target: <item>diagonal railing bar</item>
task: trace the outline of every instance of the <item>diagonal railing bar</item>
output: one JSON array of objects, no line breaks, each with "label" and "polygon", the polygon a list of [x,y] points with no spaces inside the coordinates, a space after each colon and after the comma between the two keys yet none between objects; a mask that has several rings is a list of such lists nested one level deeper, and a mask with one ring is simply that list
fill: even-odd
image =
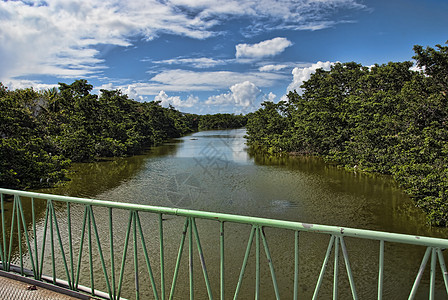
[{"label": "diagonal railing bar", "polygon": [[[30,261],[32,268],[34,277],[36,274],[36,270],[35,261],[33,256],[33,252],[30,244],[29,235],[27,228],[25,219],[22,205],[21,201],[19,197],[17,197],[17,203],[18,209],[17,207],[18,214],[20,211],[20,220],[22,221],[22,225],[24,229],[24,233],[26,242],[26,244],[29,250]],[[21,259],[21,270],[23,274],[23,262]]]},{"label": "diagonal railing bar", "polygon": [[158,293],[157,291],[154,277],[150,262],[149,256],[142,228],[139,215],[138,212],[135,212],[135,215],[141,239],[142,248],[144,253],[146,263],[148,272],[150,277],[151,284],[153,291],[154,297],[155,299],[159,299]]},{"label": "diagonal railing bar", "polygon": [[92,222],[90,210],[91,205],[87,205],[89,206],[86,206],[88,212],[87,217],[87,223],[88,237],[87,235],[89,261],[90,279],[91,291],[92,295],[94,294],[95,284],[94,275],[93,260],[92,239],[92,231],[91,233],[92,227]]},{"label": "diagonal railing bar", "polygon": [[[254,280],[255,299],[264,298],[265,277],[260,275],[269,267],[272,283],[272,289],[276,299],[280,299],[281,292],[276,273],[277,261],[270,248],[266,228],[289,230],[294,232],[294,252],[290,260],[294,270],[293,281],[294,288],[293,299],[299,299],[299,254],[303,256],[299,243],[300,232],[307,232],[319,234],[329,234],[330,238],[312,299],[317,299],[334,247],[334,253],[332,298],[337,299],[342,291],[338,285],[343,258],[353,300],[358,298],[355,286],[355,277],[352,271],[344,237],[358,238],[379,241],[377,298],[382,300],[384,288],[384,272],[385,242],[424,246],[426,251],[422,259],[408,299],[414,299],[423,276],[430,256],[429,280],[425,285],[429,292],[428,299],[434,299],[440,291],[436,281],[444,281],[443,292],[448,294],[448,274],[443,251],[448,248],[448,240],[349,228],[268,219],[182,209],[68,197],[9,190],[0,188],[1,216],[0,249],[1,269],[22,274],[40,280],[49,280],[59,284],[67,278],[66,286],[73,290],[81,290],[94,296],[101,295],[107,299],[120,299],[122,293],[135,293],[135,299],[143,298],[143,293],[152,290],[154,299],[165,299],[165,276],[164,215],[178,216],[185,219],[178,251],[169,294],[169,299],[173,299],[180,271],[185,242],[188,234],[188,264],[189,298],[199,297],[195,292],[195,284],[199,273],[194,273],[194,251],[196,246],[209,299],[213,299],[213,291],[209,273],[214,265],[206,265],[203,244],[210,236],[198,230],[198,220],[212,220],[219,224],[219,268],[219,298],[225,300],[225,273],[226,269],[224,223],[245,224],[252,226],[250,232],[233,298],[237,299],[240,294],[249,258],[254,256],[255,261]],[[114,241],[118,238],[114,231],[113,212],[117,209],[130,213],[124,241],[120,270],[115,264],[116,255]],[[109,231],[110,265],[103,254],[104,242],[99,232],[104,228],[95,220],[98,216],[97,207],[103,207],[108,218],[104,225]],[[74,213],[76,204],[81,204],[85,213],[79,217],[82,221],[81,238],[74,240]],[[148,240],[148,233],[141,222],[143,217],[142,213],[158,214],[158,225],[148,228],[152,238]],[[151,261],[158,255],[160,260],[160,291],[157,286]],[[80,285],[81,267],[88,260],[82,272],[90,271],[90,284],[87,288]],[[134,258],[133,268],[125,268],[132,230],[133,252],[128,254]],[[123,279],[131,269],[134,273],[135,290],[128,285],[124,286]],[[159,236],[158,253],[152,253],[153,245],[157,235],[157,227]],[[42,208],[44,215],[37,224],[39,202],[46,205]],[[95,284],[101,284],[107,287],[108,294],[95,290]],[[60,203],[66,203],[66,219],[61,217]],[[263,247],[268,265],[261,265],[261,247]],[[442,277],[436,276],[437,270],[437,262],[440,266]],[[52,270],[52,276],[43,276],[44,270]],[[67,237],[60,231],[67,226]],[[250,253],[255,242],[255,253]],[[31,265],[31,270],[24,269],[26,265]],[[14,199],[9,204],[8,199],[11,195]],[[75,254],[79,255],[75,266]],[[13,265],[13,261],[18,261],[19,265]],[[62,274],[63,278],[58,278],[57,274]],[[186,292],[187,285],[181,292]],[[31,213],[27,211],[31,206]],[[118,281],[116,275],[119,271]]]},{"label": "diagonal railing bar", "polygon": [[67,213],[67,225],[69,244],[69,257],[70,263],[71,279],[70,283],[72,288],[73,290],[75,286],[75,278],[74,265],[73,246],[72,233],[71,226],[72,228],[71,221],[71,206],[69,202],[67,202],[67,207],[66,205]]},{"label": "diagonal railing bar", "polygon": [[80,243],[78,255],[77,270],[76,280],[74,285],[76,291],[78,288],[80,275],[81,269],[81,263],[83,248],[84,244],[84,240],[86,229],[87,221],[88,209],[86,205],[84,209],[82,228],[81,230],[81,234]]},{"label": "diagonal railing bar", "polygon": [[11,227],[9,243],[9,248],[7,260],[7,269],[5,270],[9,271],[10,270],[11,260],[12,250],[13,242],[14,228],[16,212],[16,205],[13,205],[12,218],[11,223]]},{"label": "diagonal railing bar", "polygon": [[2,193],[0,196],[0,202],[1,208],[0,206],[1,212],[0,210],[1,215],[2,235],[2,239],[3,243],[0,246],[0,257],[2,261],[2,269],[6,271],[7,270],[5,265],[6,263],[6,238],[5,225],[5,221],[4,210],[5,212],[4,205],[4,196]]},{"label": "diagonal railing bar", "polygon": [[333,236],[332,234],[327,249],[320,273],[315,289],[313,296],[313,300],[317,299],[317,296],[321,286],[323,278],[331,253],[335,238],[334,234]]},{"label": "diagonal railing bar", "polygon": [[[100,255],[100,260],[106,284],[110,298],[112,295],[112,293],[108,275],[107,272],[106,266],[102,249],[98,231],[93,211],[92,206],[88,206],[90,217],[91,215],[91,220],[95,235],[98,251],[99,257]],[[93,292],[93,287],[92,290]]]},{"label": "diagonal railing bar", "polygon": [[205,261],[204,255],[201,244],[195,219],[193,217],[190,222],[192,223],[194,234],[196,241],[197,246],[200,260],[203,272],[205,282],[209,299],[213,299],[213,297],[210,284]]},{"label": "diagonal railing bar", "polygon": [[122,257],[122,261],[121,265],[120,272],[118,287],[118,294],[116,299],[120,299],[122,283],[123,281],[124,271],[126,259],[127,250],[128,246],[129,239],[131,228],[133,216],[133,214],[131,210],[129,214],[128,226],[127,228],[125,240],[123,253]]},{"label": "diagonal railing bar", "polygon": [[36,220],[36,216],[34,206],[34,198],[31,198],[31,215],[33,223],[33,230],[34,250],[34,254],[36,257],[36,263],[34,266],[33,273],[34,271],[34,277],[39,280],[40,279],[39,264],[39,251],[37,245],[37,237]]},{"label": "diagonal railing bar", "polygon": [[322,283],[326,268],[328,264],[331,254],[333,246],[335,250],[334,256],[333,277],[333,300],[338,298],[339,256],[339,244],[341,248],[350,285],[352,296],[354,300],[358,299],[353,276],[348,256],[348,252],[345,245],[344,238],[341,236],[332,235],[330,239],[322,266],[312,299],[317,299],[318,294]]},{"label": "diagonal railing bar", "polygon": [[173,299],[176,285],[177,278],[181,260],[184,244],[186,238],[187,230],[189,223],[188,217],[185,222],[183,230],[177,258],[174,273],[170,292],[169,299]]},{"label": "diagonal railing bar", "polygon": [[33,233],[34,247],[35,259],[35,263],[33,271],[34,275],[36,279],[40,280],[39,263],[39,258],[37,238],[36,220],[35,213],[35,202],[33,196],[31,199],[32,218],[32,222],[33,226],[32,225]]},{"label": "diagonal railing bar", "polygon": [[427,247],[426,251],[423,258],[418,272],[413,286],[408,299],[414,299],[416,295],[418,287],[426,267],[430,255],[431,255],[430,274],[430,279],[429,292],[428,299],[435,299],[435,291],[436,269],[437,261],[438,261],[442,272],[442,276],[444,280],[445,289],[448,296],[448,275],[446,266],[442,251],[440,248],[432,247]]},{"label": "diagonal railing bar", "polygon": [[47,200],[45,212],[45,218],[43,234],[42,245],[41,254],[41,258],[39,270],[40,270],[39,276],[39,280],[42,276],[43,268],[45,250],[46,242],[46,238],[48,226],[49,210],[49,200]]},{"label": "diagonal railing bar", "polygon": [[17,235],[19,248],[20,264],[20,273],[23,277],[24,273],[23,261],[22,242],[22,234],[21,229],[20,214],[18,202],[20,201],[20,197],[16,195],[14,197],[14,208],[16,213],[17,221]]},{"label": "diagonal railing bar", "polygon": [[245,270],[249,256],[256,228],[257,227],[253,226],[252,227],[248,241],[245,254],[242,265],[238,281],[236,289],[234,294],[234,298],[232,299],[236,300],[238,297],[239,292],[241,287],[243,278],[244,276]]},{"label": "diagonal railing bar", "polygon": [[58,239],[59,243],[59,245],[63,263],[64,263],[64,267],[66,272],[67,280],[69,282],[69,286],[72,290],[73,288],[72,282],[66,259],[66,257],[60,232],[56,214],[54,208],[53,204],[51,202],[52,216],[53,214],[54,223]]},{"label": "diagonal railing bar", "polygon": [[271,274],[274,290],[276,297],[277,300],[279,300],[280,296],[276,277],[273,263],[270,251],[268,245],[265,233],[263,227],[262,227],[258,229],[260,231],[260,235],[261,235],[264,248]]},{"label": "diagonal railing bar", "polygon": [[426,251],[423,258],[418,272],[409,296],[408,300],[414,299],[415,296],[421,279],[423,275],[426,265],[427,262],[431,253],[431,247],[427,247]]},{"label": "diagonal railing bar", "polygon": [[344,239],[341,235],[339,238],[339,239],[341,246],[345,263],[347,273],[353,298],[355,300],[357,300],[358,299],[356,290],[354,280],[353,274],[351,269],[349,260],[348,256],[348,252],[345,244]]},{"label": "diagonal railing bar", "polygon": [[53,214],[54,212],[52,203],[54,202],[51,199],[48,203],[49,214],[50,224],[50,247],[51,251],[52,269],[52,273],[53,283],[56,284],[56,265],[55,261],[54,238],[54,223]]},{"label": "diagonal railing bar", "polygon": [[441,269],[442,275],[444,280],[445,288],[448,295],[448,274],[447,269],[444,258],[442,252],[443,251],[439,248],[437,248],[437,253],[439,262]]}]

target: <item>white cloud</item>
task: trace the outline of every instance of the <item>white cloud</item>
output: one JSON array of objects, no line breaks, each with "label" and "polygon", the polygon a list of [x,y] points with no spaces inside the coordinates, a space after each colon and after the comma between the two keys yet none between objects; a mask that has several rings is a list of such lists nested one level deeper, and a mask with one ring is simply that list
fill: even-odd
[{"label": "white cloud", "polygon": [[[97,75],[107,66],[101,55],[99,46],[110,45],[125,47],[132,45],[132,41],[141,38],[151,40],[164,33],[198,39],[203,39],[221,34],[217,26],[236,18],[249,18],[253,24],[263,24],[264,31],[282,28],[302,29],[311,24],[312,29],[333,26],[328,19],[331,13],[341,8],[348,9],[357,9],[365,7],[354,0],[232,0],[227,1],[209,0],[190,1],[186,0],[136,0],[130,1],[108,0],[48,0],[37,3],[25,0],[19,1],[0,1],[0,55],[1,59],[0,78],[3,82],[32,75],[47,75],[59,77],[76,78]],[[259,49],[253,45],[241,46],[240,55],[254,57],[277,54],[290,45],[288,40],[277,40],[276,46],[268,45]],[[217,62],[190,61],[199,68]]]},{"label": "white cloud", "polygon": [[268,101],[274,101],[274,100],[276,97],[276,95],[271,92],[263,98],[265,99],[263,100]]},{"label": "white cloud", "polygon": [[300,93],[301,92],[301,88],[300,87],[304,81],[307,81],[316,70],[321,68],[325,70],[330,70],[331,66],[335,64],[334,63],[327,61],[328,62],[324,62],[318,61],[320,62],[315,63],[308,67],[298,67],[294,68],[292,72],[293,76],[293,80],[288,87],[286,92],[288,93],[290,91],[296,90]]},{"label": "white cloud", "polygon": [[272,65],[266,65],[259,68],[260,73],[261,72],[264,72],[279,71],[284,69],[288,67],[288,65],[274,65],[270,64]]},{"label": "white cloud", "polygon": [[157,61],[151,61],[154,63],[158,64],[179,65],[187,65],[192,66],[196,68],[207,68],[214,67],[218,65],[222,65],[228,63],[224,60],[220,60],[209,58],[203,57],[201,58],[180,58],[172,59]]},{"label": "white cloud", "polygon": [[285,76],[280,74],[253,72],[243,73],[227,71],[201,72],[197,72],[178,69],[164,71],[151,78],[149,83],[143,84],[140,86],[146,86],[148,93],[151,89],[155,89],[169,91],[207,91],[211,90],[224,89],[241,82],[248,81],[252,82],[258,86],[265,87],[275,85],[276,82],[285,78]]},{"label": "white cloud", "polygon": [[252,106],[255,102],[257,97],[261,94],[261,91],[256,85],[249,81],[241,82],[230,87],[230,92],[228,93],[218,95],[209,97],[204,104],[213,105],[233,105],[247,108]]},{"label": "white cloud", "polygon": [[2,82],[4,86],[5,86],[10,90],[23,89],[31,87],[35,90],[45,90],[50,89],[55,87],[59,87],[59,85],[57,84],[44,84],[38,81],[28,80],[12,80],[8,82]]},{"label": "white cloud", "polygon": [[172,105],[177,108],[182,107],[191,107],[198,103],[199,99],[196,97],[190,96],[185,100],[180,100],[182,99],[178,96],[173,96],[169,97],[163,90],[161,91],[160,91],[158,95],[155,96],[154,101],[161,101],[161,105],[166,107],[171,104]]},{"label": "white cloud", "polygon": [[260,42],[256,44],[240,44],[236,45],[236,58],[242,58],[246,57],[249,58],[261,58],[265,57],[274,56],[284,51],[288,47],[293,44],[287,39],[282,37],[278,37],[273,39]]}]

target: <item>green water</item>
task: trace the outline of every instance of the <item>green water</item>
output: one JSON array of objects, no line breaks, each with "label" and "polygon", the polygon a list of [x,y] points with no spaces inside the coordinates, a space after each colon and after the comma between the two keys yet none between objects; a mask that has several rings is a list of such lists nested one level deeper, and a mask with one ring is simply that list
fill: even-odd
[{"label": "green water", "polygon": [[[349,172],[325,163],[321,159],[309,157],[269,157],[262,155],[250,155],[246,148],[243,129],[199,132],[150,149],[145,154],[127,158],[117,158],[89,164],[74,164],[72,180],[62,187],[38,191],[49,193],[134,203],[195,209],[281,219],[311,223],[342,226],[437,237],[447,237],[447,229],[426,226],[424,215],[389,177]],[[386,266],[384,299],[402,299],[408,294],[425,249],[417,247],[404,247],[386,243]],[[375,299],[378,264],[378,243],[347,238],[347,245],[360,299]],[[330,237],[313,234],[302,234],[300,242],[300,294],[308,299],[312,294]],[[271,232],[266,229],[282,294],[291,299],[293,271],[291,264],[293,253],[292,235],[288,232]],[[226,272],[229,299],[234,291],[250,229],[230,224],[226,229],[226,261],[229,265]],[[219,225],[204,221],[198,222],[213,287],[219,291]],[[167,256],[174,261],[178,250],[183,220],[168,219],[165,223]],[[254,263],[249,263],[241,299],[253,298],[253,276]],[[268,268],[262,272],[262,299],[272,299],[270,274]],[[188,271],[182,268],[180,286],[176,290],[177,297],[182,300],[188,294]],[[342,259],[340,265],[340,300],[350,296]],[[332,264],[330,262],[321,295],[324,300],[331,295]],[[200,300],[206,296],[198,259],[195,268],[199,277],[195,282],[199,286],[196,294]],[[117,236],[123,236],[128,217],[125,213],[114,222]],[[429,276],[425,272],[419,297],[427,298]],[[133,276],[130,270],[130,275],[125,278],[125,292],[133,293]],[[443,281],[438,273],[437,298],[443,291]],[[97,216],[97,223],[108,216],[100,211]],[[147,228],[156,225],[155,220],[147,218]],[[152,294],[147,286],[141,290],[149,298]],[[150,249],[157,253],[157,242]],[[172,261],[166,268],[172,271]],[[81,213],[72,220],[81,219]],[[178,233],[167,233],[171,229]],[[189,257],[184,257],[186,265]],[[106,225],[103,230],[108,234]]]}]

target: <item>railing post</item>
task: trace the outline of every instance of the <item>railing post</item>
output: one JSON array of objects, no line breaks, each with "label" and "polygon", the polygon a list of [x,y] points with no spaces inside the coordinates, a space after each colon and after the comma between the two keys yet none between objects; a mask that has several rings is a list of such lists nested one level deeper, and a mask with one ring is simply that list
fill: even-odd
[{"label": "railing post", "polygon": [[192,223],[192,219],[193,218],[189,217],[187,218],[188,222],[188,235],[189,239],[188,243],[189,255],[189,275],[190,295],[190,300],[194,300],[194,283],[193,264],[193,244]]},{"label": "railing post", "polygon": [[294,294],[293,299],[296,300],[298,299],[298,291],[299,271],[299,231],[295,231],[294,252]]},{"label": "railing post", "polygon": [[220,300],[224,300],[225,296],[225,265],[224,246],[224,222],[220,220]]},{"label": "railing post", "polygon": [[[158,214],[161,297],[165,300],[164,251],[163,214],[177,215],[185,218],[169,299],[173,299],[185,241],[188,234],[189,296],[191,300],[195,297],[194,242],[195,238],[209,299],[213,299],[213,293],[197,226],[196,219],[205,219],[219,222],[219,262],[220,300],[225,299],[225,245],[224,222],[232,222],[251,225],[251,229],[235,292],[234,299],[238,298],[249,257],[255,257],[255,288],[250,283],[250,288],[255,290],[255,298],[259,299],[264,288],[261,274],[266,270],[266,266],[261,266],[260,247],[264,249],[271,274],[275,297],[279,299],[280,295],[272,257],[265,232],[266,227],[294,230],[294,263],[294,281],[294,300],[299,298],[299,236],[301,231],[330,234],[330,239],[313,295],[313,299],[317,298],[330,257],[334,246],[333,300],[339,297],[340,256],[343,256],[353,299],[357,299],[354,279],[344,238],[362,238],[379,241],[378,283],[377,298],[381,300],[384,292],[384,262],[385,242],[392,242],[425,246],[426,250],[409,296],[409,300],[414,298],[431,254],[431,265],[429,273],[429,299],[434,299],[436,295],[437,260],[439,262],[447,294],[448,294],[448,274],[442,251],[448,247],[447,241],[443,239],[420,237],[352,229],[334,231],[336,227],[305,224],[296,222],[283,221],[195,211],[144,206],[103,202],[96,200],[70,199],[53,195],[44,195],[25,192],[8,192],[15,197],[7,216],[11,215],[11,224],[5,224],[5,200],[4,189],[0,189],[2,226],[0,248],[0,256],[3,270],[13,270],[28,275],[30,271],[25,269],[30,263],[36,279],[42,278],[44,259],[46,270],[51,268],[53,281],[65,278],[61,267],[65,267],[69,288],[77,291],[82,262],[89,260],[90,278],[90,293],[95,295],[95,280],[98,286],[98,274],[93,272],[97,259],[92,256],[98,254],[102,265],[105,280],[111,299],[118,300],[121,294],[125,265],[131,229],[133,237],[133,254],[135,278],[135,298],[139,299],[142,292],[144,271],[139,273],[139,236],[155,299],[159,299],[150,261],[153,248],[151,239],[146,244],[139,213],[144,212]],[[115,258],[113,220],[112,208],[123,209],[129,211],[129,219],[124,246],[118,285],[115,279]],[[108,273],[102,250],[99,229],[96,224],[93,207],[97,213],[97,204],[109,210],[109,228],[112,289],[110,286]],[[77,269],[74,265],[74,252],[77,248],[77,239],[73,238],[72,213],[76,207],[72,203],[84,204],[84,212]],[[37,223],[36,198],[31,196],[31,214],[24,210],[26,202],[22,203],[24,197],[29,197],[30,195],[46,201],[43,231],[38,232]],[[66,218],[58,221],[57,202],[66,200],[67,224],[68,236],[64,237],[59,228]],[[91,234],[95,234],[98,253],[94,252]],[[88,255],[82,254],[84,242],[88,244]],[[20,266],[11,266],[11,260],[20,262]],[[51,253],[44,254],[46,245],[51,248]],[[31,224],[27,224],[25,216],[32,217]],[[250,252],[255,239],[255,254]],[[41,253],[37,246],[42,237]],[[84,241],[87,225],[88,240]],[[56,266],[61,258],[64,265]],[[47,242],[48,229],[50,237]],[[34,242],[29,241],[32,235]],[[60,251],[53,249],[59,246]],[[38,242],[37,235],[41,232]]]},{"label": "railing post", "polygon": [[159,217],[159,240],[160,248],[159,246],[160,256],[160,263],[161,291],[161,300],[165,300],[165,279],[164,272],[165,274],[164,265],[164,244],[163,223],[163,215],[158,213]]},{"label": "railing post", "polygon": [[382,300],[383,289],[384,271],[384,241],[382,240],[380,241],[379,260],[379,265],[378,284],[378,300]]},{"label": "railing post", "polygon": [[339,260],[339,237],[335,237],[335,242],[334,249],[335,247],[334,259],[333,286],[333,300],[336,300],[338,297],[338,280]]}]

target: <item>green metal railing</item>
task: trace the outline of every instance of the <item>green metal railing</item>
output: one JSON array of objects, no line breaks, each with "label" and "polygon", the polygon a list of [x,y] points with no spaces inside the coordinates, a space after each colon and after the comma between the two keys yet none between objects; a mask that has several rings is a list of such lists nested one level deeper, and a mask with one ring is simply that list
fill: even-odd
[{"label": "green metal railing", "polygon": [[[332,297],[337,300],[339,293],[339,262],[343,259],[352,298],[359,299],[345,240],[349,238],[373,240],[378,242],[377,299],[382,299],[384,291],[384,272],[385,242],[422,246],[426,249],[408,297],[414,299],[426,268],[426,264],[431,256],[428,299],[434,299],[438,261],[441,271],[445,290],[448,296],[448,274],[442,251],[448,247],[448,239],[443,239],[340,227],[191,210],[86,199],[4,189],[0,189],[1,199],[1,235],[0,247],[1,269],[5,271],[16,271],[25,276],[31,276],[38,280],[49,280],[58,285],[62,279],[71,290],[81,290],[80,281],[88,265],[88,275],[87,292],[98,296],[97,285],[105,289],[105,298],[114,299],[134,296],[121,294],[128,278],[126,265],[132,257],[135,300],[141,297],[142,268],[138,257],[143,257],[153,299],[173,299],[178,286],[179,274],[183,272],[181,260],[184,252],[188,252],[188,296],[182,294],[181,298],[195,298],[196,278],[193,265],[195,248],[198,254],[207,297],[224,299],[228,297],[238,298],[243,285],[247,267],[252,257],[255,261],[254,297],[259,300],[263,286],[261,282],[261,261],[265,255],[275,298],[280,300],[281,292],[278,284],[274,262],[266,230],[270,228],[292,231],[294,237],[288,242],[293,243],[291,287],[293,299],[299,299],[299,236],[305,232],[329,236],[329,242],[311,299],[316,299],[321,289],[328,264],[334,255]],[[226,287],[226,248],[228,240],[224,230],[227,223],[250,225],[250,231],[236,285],[231,291]],[[217,246],[219,266],[212,266],[219,275],[219,284],[211,284],[203,246],[198,229],[198,220],[209,220],[217,224],[219,235]],[[184,219],[179,246],[174,267],[168,270],[166,258],[166,227],[163,222],[168,215]],[[149,235],[152,246],[157,238],[158,254],[153,256],[148,249],[148,233],[142,221],[148,222],[149,218],[142,219],[143,212],[151,214],[155,229]],[[123,228],[114,228],[114,211],[126,212],[128,220]],[[99,208],[105,210],[100,221],[95,217]],[[167,274],[170,270],[171,287],[167,289]],[[107,226],[106,235],[98,230],[99,226]],[[124,229],[124,239],[116,231]],[[121,253],[117,249],[117,239],[122,247]],[[158,260],[156,273],[152,264]],[[52,276],[45,276],[44,271],[51,272]],[[75,209],[77,221],[72,221]],[[37,216],[38,206],[42,215]],[[255,243],[255,253],[251,250]],[[199,228],[204,232],[208,228]]]}]

